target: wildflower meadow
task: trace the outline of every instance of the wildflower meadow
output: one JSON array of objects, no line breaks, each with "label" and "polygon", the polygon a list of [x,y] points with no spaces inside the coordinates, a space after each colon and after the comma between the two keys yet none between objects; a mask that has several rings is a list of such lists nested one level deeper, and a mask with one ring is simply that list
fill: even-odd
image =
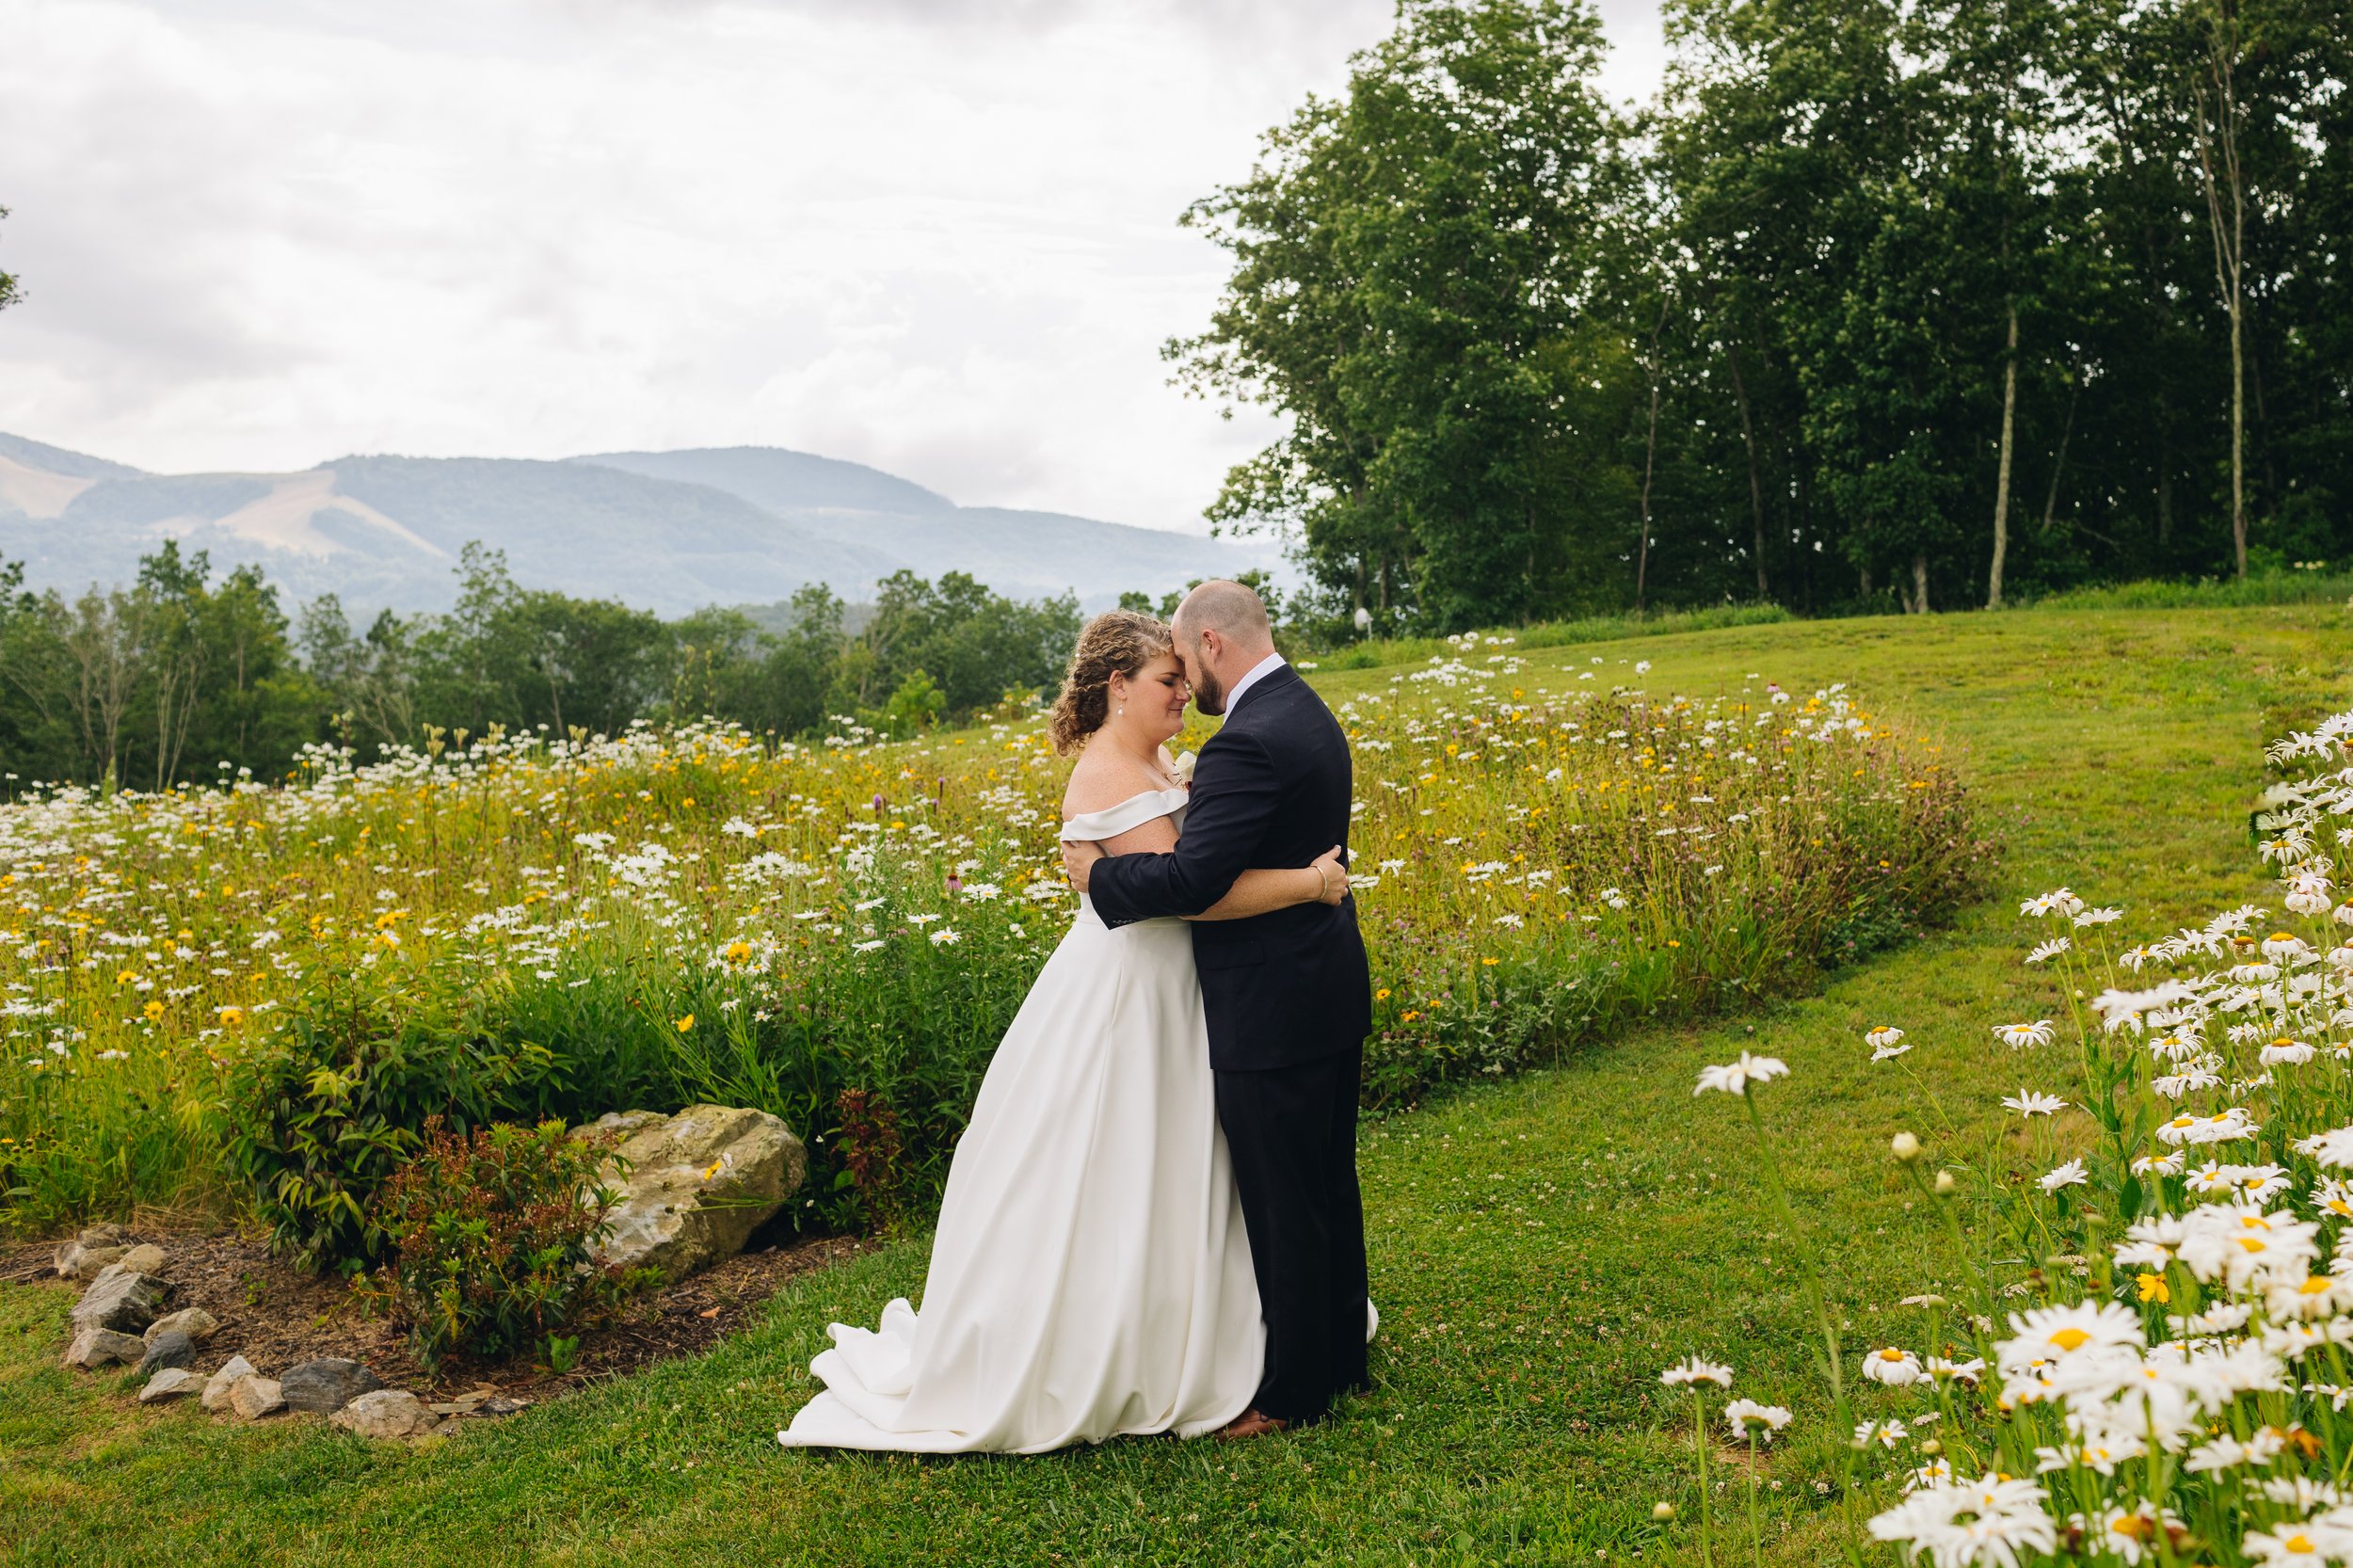
[{"label": "wildflower meadow", "polygon": [[[2222,1201],[2187,1186],[2202,1164],[2285,1166],[2293,1185],[2262,1208],[2317,1226],[2306,1273],[2330,1274],[2337,1233],[2313,1196],[2332,1174],[2291,1145],[2353,1117],[2323,1112],[2344,1030],[2281,1029],[2264,1004],[2207,1021],[2223,1084],[2164,1099],[2153,1010],[2108,1033],[2097,998],[2228,972],[2242,936],[2292,933],[2322,957],[2281,971],[2335,984],[2336,917],[2287,912],[2262,792],[2341,765],[2263,751],[2352,704],[2342,609],[2327,604],[1737,625],[1618,642],[1431,645],[1387,665],[1334,657],[1311,676],[1358,735],[1360,904],[1381,970],[1383,1029],[1428,1055],[1367,1120],[1358,1152],[1382,1329],[1371,1387],[1326,1424],[1256,1445],[1121,1442],[1016,1461],[779,1455],[772,1432],[810,1393],[809,1347],[921,1288],[929,1249],[917,1075],[991,1042],[971,999],[1018,993],[1057,792],[1027,712],[889,747],[853,733],[789,753],[757,736],[680,745],[681,737],[444,738],[440,751],[146,801],[20,801],[10,856],[8,1128],[56,1158],[9,1167],[14,1223],[112,1200],[145,1149],[150,1227],[241,1220],[254,1201],[221,1116],[256,1082],[338,1136],[440,1072],[488,1111],[569,1095],[598,1109],[631,1061],[653,1096],[744,1031],[755,1064],[822,1044],[855,1096],[816,1128],[803,1224],[861,1226],[856,1245],[756,1302],[709,1348],[588,1384],[437,1447],[364,1446],[317,1423],[222,1427],[200,1411],[138,1406],[128,1381],[59,1368],[71,1287],[0,1288],[0,1537],[28,1561],[840,1561],[844,1532],[888,1521],[891,1560],[1495,1564],[1934,1562],[1936,1550],[2031,1562],[2245,1564],[2336,1505],[2276,1503],[2267,1486],[2341,1484],[2334,1347],[2276,1354],[2280,1388],[2241,1393],[2105,1475],[2086,1460],[2040,1473],[2038,1448],[2080,1449],[2073,1368],[2005,1412],[2004,1344],[2076,1326],[2157,1366],[2189,1338],[2249,1360],[2277,1323],[2266,1293],[2201,1280],[2187,1235],[2165,1266],[2115,1259],[2132,1226]],[[1943,920],[1872,905],[1907,860],[1794,815],[1897,823],[1953,790],[1969,889]],[[1486,1071],[1465,999],[1538,951],[1614,1005]],[[1714,907],[1792,933],[1761,994],[1736,992],[1695,963],[1641,1006],[1609,963],[1666,962],[1711,941],[1665,875],[1735,890]],[[914,971],[867,980],[869,1003],[969,1017],[969,1044],[778,1029],[781,986],[857,984],[860,941]],[[329,1104],[289,1092],[280,1059],[331,1070],[349,1037],[311,987],[387,975],[349,1016],[408,1025],[342,1061],[398,1064],[408,1088]],[[2164,1121],[2236,1108],[2258,1135],[2190,1150],[2179,1175],[2133,1175]],[[2124,966],[2123,953],[2244,904],[2265,907],[2217,952]],[[136,936],[180,932],[196,958],[81,965],[101,930]],[[911,1127],[878,1234],[856,1182],[889,1165],[878,1098]],[[845,857],[889,842],[905,889],[866,912]],[[2087,1112],[2086,1051],[2137,1075],[2112,1098],[2121,1134]],[[1005,990],[928,996],[964,970],[1002,940]],[[655,842],[676,856],[663,906],[618,864]],[[1426,900],[1453,940],[1413,948],[1383,926]],[[2075,1527],[2146,1500],[2175,1516],[2163,1534]],[[2272,1459],[2213,1471],[2190,1459],[2221,1437],[2264,1448],[2288,1434]],[[501,954],[470,987],[431,978],[443,948]],[[811,870],[743,888],[726,873],[773,853]],[[627,983],[571,986],[601,952],[633,957]],[[160,927],[136,901],[148,885],[187,888]],[[758,931],[778,945],[756,974],[725,949]],[[339,930],[329,975],[310,957],[312,913]],[[2258,1060],[2281,1034],[2317,1048],[2301,1066]],[[446,935],[532,899],[494,937]],[[2240,1330],[2174,1328],[2238,1303]],[[72,937],[71,962],[13,955]],[[1641,935],[1652,897],[1679,928]],[[2342,860],[2326,811],[2313,849]]]},{"label": "wildflower meadow", "polygon": [[[238,1156],[287,1139],[287,1114],[328,1116],[345,1144],[390,1036],[439,1064],[381,1128],[387,1171],[427,1113],[516,1122],[713,1100],[773,1110],[810,1140],[814,1172],[795,1214],[811,1226],[922,1221],[993,1046],[1076,908],[1056,855],[1062,777],[1035,711],[1014,706],[979,729],[893,744],[845,720],[821,744],[775,743],[718,723],[612,736],[444,732],[370,760],[316,746],[286,778],[148,793],[33,789],[0,808],[0,971],[8,1055],[0,1066],[0,1181],[8,1221],[28,1230],[140,1208],[236,1208]],[[1985,868],[1961,787],[1937,748],[1837,686],[1792,693],[1759,676],[1705,697],[1645,690],[1647,664],[1620,658],[1539,681],[1509,637],[1463,638],[1341,702],[1358,760],[1354,878],[1377,978],[1367,1100],[1401,1104],[1444,1080],[1504,1073],[1641,1018],[1691,1014],[1790,986],[1948,912]]]},{"label": "wildflower meadow", "polygon": [[[1790,1073],[1781,1059],[1749,1055],[1702,1071],[1694,1094],[1724,1093],[1742,1103],[1763,1179],[1798,1250],[1818,1336],[1815,1357],[1834,1425],[1845,1555],[1860,1563],[1882,1542],[1937,1568],[2055,1562],[2313,1564],[2353,1561],[2353,898],[2338,870],[2353,833],[2353,711],[2275,741],[2268,760],[2294,774],[2265,792],[2252,817],[2254,851],[2277,878],[2273,901],[2225,908],[2201,924],[2131,939],[2128,912],[2061,887],[2023,900],[2024,964],[2048,979],[2048,1016],[1985,1020],[1920,1048],[1902,1019],[1873,1026],[1854,1046],[1883,1070],[1914,1077],[1919,1129],[1897,1132],[1887,1152],[1944,1244],[1931,1276],[1901,1303],[1907,1333],[1888,1344],[1843,1339],[1813,1231],[1783,1196],[1769,1085]],[[1749,1446],[1780,1438],[1792,1411],[1740,1397],[1735,1368],[1694,1355],[1662,1372],[1662,1384],[1687,1392],[1702,1486],[1696,1545],[1704,1560],[1737,1561],[1765,1546],[1754,1514],[1759,1466],[1747,1467],[1748,1520],[1709,1512],[1707,1426]],[[1998,1051],[2025,1081],[1999,1104],[2017,1125],[1977,1143],[1963,1137],[1936,1091],[1933,1054]],[[2009,1173],[2023,1152],[2042,1170],[2031,1179]]]}]

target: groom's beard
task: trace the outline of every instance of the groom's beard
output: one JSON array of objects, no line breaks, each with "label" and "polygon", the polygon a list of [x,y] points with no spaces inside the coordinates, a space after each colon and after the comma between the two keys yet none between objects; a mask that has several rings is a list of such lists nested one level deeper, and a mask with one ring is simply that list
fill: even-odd
[{"label": "groom's beard", "polygon": [[1214,676],[1203,667],[1193,682],[1193,700],[1196,711],[1207,716],[1222,716],[1225,711],[1225,690]]}]

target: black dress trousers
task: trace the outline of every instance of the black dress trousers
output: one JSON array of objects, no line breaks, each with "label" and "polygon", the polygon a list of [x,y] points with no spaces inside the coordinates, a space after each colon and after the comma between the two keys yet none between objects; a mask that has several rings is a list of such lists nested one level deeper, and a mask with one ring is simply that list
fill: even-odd
[{"label": "black dress trousers", "polygon": [[1265,1368],[1255,1404],[1263,1413],[1296,1424],[1324,1416],[1337,1397],[1367,1385],[1368,1273],[1361,1201],[1355,1165],[1355,1128],[1362,1046],[1299,1064],[1215,1074],[1216,1103],[1232,1159],[1268,1334]]}]

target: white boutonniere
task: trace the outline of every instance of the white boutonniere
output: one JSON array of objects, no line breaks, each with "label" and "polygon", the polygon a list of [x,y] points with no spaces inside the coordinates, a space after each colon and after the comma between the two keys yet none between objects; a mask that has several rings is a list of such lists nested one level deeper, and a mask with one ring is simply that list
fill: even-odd
[{"label": "white boutonniere", "polygon": [[1189,750],[1175,758],[1172,764],[1172,773],[1181,786],[1189,791],[1192,785],[1198,754]]}]

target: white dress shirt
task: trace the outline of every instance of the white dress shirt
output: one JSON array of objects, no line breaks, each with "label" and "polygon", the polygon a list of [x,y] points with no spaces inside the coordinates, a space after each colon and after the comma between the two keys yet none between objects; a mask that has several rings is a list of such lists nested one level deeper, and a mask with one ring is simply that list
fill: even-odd
[{"label": "white dress shirt", "polygon": [[1244,695],[1258,681],[1286,664],[1280,653],[1271,653],[1253,667],[1236,682],[1226,696],[1225,706],[1225,716],[1230,718]]}]

